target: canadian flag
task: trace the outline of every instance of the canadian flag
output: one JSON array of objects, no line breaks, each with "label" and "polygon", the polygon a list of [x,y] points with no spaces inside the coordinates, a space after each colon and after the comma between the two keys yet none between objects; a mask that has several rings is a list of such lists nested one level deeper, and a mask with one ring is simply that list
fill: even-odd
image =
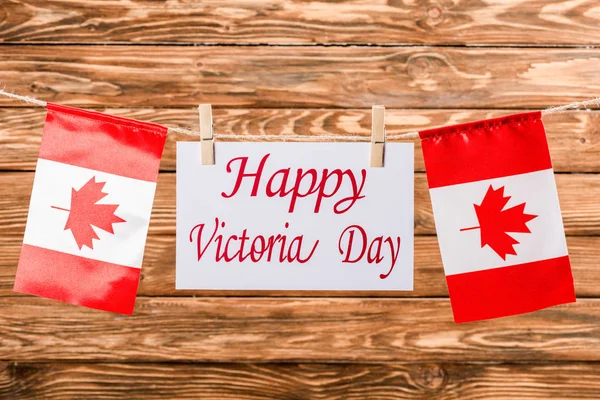
[{"label": "canadian flag", "polygon": [[14,286],[15,291],[31,294],[97,309],[132,315],[139,280],[146,238],[159,168],[159,164],[166,138],[167,127],[53,104],[47,104],[47,113],[33,187],[23,245]]},{"label": "canadian flag", "polygon": [[550,156],[540,112],[532,112],[420,132],[428,182],[438,238],[455,321],[464,322],[487,319],[529,312],[556,305],[575,301],[575,292],[555,181]]}]

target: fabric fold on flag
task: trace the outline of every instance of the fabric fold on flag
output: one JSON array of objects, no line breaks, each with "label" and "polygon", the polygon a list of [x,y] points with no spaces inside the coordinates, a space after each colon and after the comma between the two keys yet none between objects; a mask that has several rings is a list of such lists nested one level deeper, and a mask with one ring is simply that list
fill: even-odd
[{"label": "fabric fold on flag", "polygon": [[454,318],[457,323],[481,320],[524,313],[575,301],[575,292],[555,181],[549,150],[540,112],[531,112],[419,132],[421,140],[435,222]]},{"label": "fabric fold on flag", "polygon": [[47,112],[33,186],[24,240],[14,285],[15,291],[39,296],[96,309],[132,315],[140,275],[144,250],[160,162],[166,139],[167,130],[164,126],[48,103]]}]

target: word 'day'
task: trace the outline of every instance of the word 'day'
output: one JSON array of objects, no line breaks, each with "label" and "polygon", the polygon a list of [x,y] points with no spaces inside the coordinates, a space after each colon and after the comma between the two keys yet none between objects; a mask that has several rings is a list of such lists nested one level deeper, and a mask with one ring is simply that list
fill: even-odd
[{"label": "word 'day'", "polygon": [[215,165],[203,166],[200,159],[200,143],[182,142],[177,147],[177,259],[176,285],[178,289],[267,290],[413,290],[413,144],[388,144],[386,148],[386,163],[384,168],[370,168],[368,164],[369,144],[345,143],[215,143]]}]

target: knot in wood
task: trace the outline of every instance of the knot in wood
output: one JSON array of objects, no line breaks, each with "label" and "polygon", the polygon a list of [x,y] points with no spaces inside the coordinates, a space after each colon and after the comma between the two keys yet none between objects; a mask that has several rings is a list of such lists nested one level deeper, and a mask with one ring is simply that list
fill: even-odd
[{"label": "knot in wood", "polygon": [[415,383],[420,387],[429,390],[437,390],[441,388],[446,384],[447,378],[447,374],[441,366],[437,365],[424,365],[419,369],[418,376],[414,377]]},{"label": "knot in wood", "polygon": [[440,22],[442,19],[443,12],[441,7],[438,5],[432,5],[434,6],[430,6],[427,10],[427,15],[430,21],[433,21]]},{"label": "knot in wood", "polygon": [[430,75],[433,69],[433,65],[431,61],[428,56],[424,55],[419,55],[410,58],[407,63],[407,72],[410,78],[417,80],[420,79],[427,79]]}]

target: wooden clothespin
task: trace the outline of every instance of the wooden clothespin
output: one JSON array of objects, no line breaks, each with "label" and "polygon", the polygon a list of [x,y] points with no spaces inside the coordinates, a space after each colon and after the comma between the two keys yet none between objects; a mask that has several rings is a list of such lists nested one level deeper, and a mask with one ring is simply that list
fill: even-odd
[{"label": "wooden clothespin", "polygon": [[210,104],[202,104],[197,108],[199,109],[200,129],[200,135],[201,153],[202,165],[215,165],[214,150],[214,132],[212,118],[212,108]]},{"label": "wooden clothespin", "polygon": [[386,133],[385,132],[385,123],[384,119],[385,115],[385,110],[384,106],[378,105],[372,105],[372,123],[371,146],[370,167],[383,167],[384,163],[384,150]]}]

